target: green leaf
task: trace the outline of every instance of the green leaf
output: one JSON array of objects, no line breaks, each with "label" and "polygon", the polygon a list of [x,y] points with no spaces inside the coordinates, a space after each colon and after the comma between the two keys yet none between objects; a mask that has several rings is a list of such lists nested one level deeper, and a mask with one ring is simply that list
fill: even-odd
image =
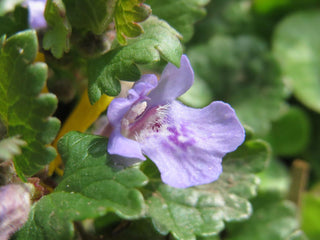
[{"label": "green leaf", "polygon": [[297,230],[291,234],[288,238],[288,240],[308,240],[308,238],[304,232],[300,230]]},{"label": "green leaf", "polygon": [[28,11],[27,9],[20,6],[17,6],[14,10],[13,14],[9,13],[7,15],[1,16],[0,17],[0,36],[5,34],[8,36],[10,36],[14,34],[19,31],[21,31],[28,28]]},{"label": "green leaf", "polygon": [[257,240],[284,240],[292,238],[293,239],[295,232],[299,227],[299,223],[297,217],[296,219],[297,214],[295,205],[291,202],[284,200],[280,200],[270,193],[265,195],[259,195],[259,197],[253,200],[253,213],[251,217],[248,221],[237,223],[231,223],[227,228],[227,236],[226,240],[248,240],[252,239]]},{"label": "green leaf", "polygon": [[40,240],[73,239],[74,235],[74,230],[72,222],[82,220],[89,218],[96,218],[104,215],[109,212],[114,212],[122,218],[129,219],[134,219],[142,215],[144,211],[144,200],[142,195],[136,188],[144,185],[147,181],[146,177],[138,168],[129,168],[122,170],[118,170],[111,166],[111,163],[107,154],[107,140],[103,137],[75,132],[69,132],[58,142],[58,148],[65,165],[65,172],[62,180],[53,193],[43,198],[35,205],[27,223],[18,235],[19,239],[28,240],[35,239]]},{"label": "green leaf", "polygon": [[125,45],[127,42],[125,37],[132,37],[130,38],[138,37],[143,31],[142,27],[137,23],[143,21],[147,19],[151,13],[150,7],[144,4],[143,5],[144,0],[117,0],[116,7],[114,15],[115,20],[115,24],[117,32],[117,39],[120,44]]},{"label": "green leaf", "polygon": [[270,192],[276,195],[276,194],[282,197],[286,197],[288,194],[289,187],[290,183],[290,179],[287,167],[279,160],[277,159],[271,159],[271,160],[266,169],[257,175],[260,178],[261,182],[259,186],[259,192],[263,193],[267,193]]},{"label": "green leaf", "polygon": [[8,161],[13,159],[15,155],[17,155],[21,154],[21,147],[26,145],[26,142],[22,140],[17,137],[9,137],[11,138],[7,138],[0,141],[0,164],[2,160],[3,161]]},{"label": "green leaf", "polygon": [[89,0],[63,0],[67,11],[67,16],[72,26],[77,28],[86,30],[87,31],[91,31],[95,34],[99,34],[103,33],[106,29],[108,25],[112,20],[114,10],[115,6],[117,0],[93,0],[95,1]]},{"label": "green leaf", "polygon": [[0,16],[2,16],[9,12],[14,10],[15,6],[23,2],[25,0],[1,0],[0,3]]},{"label": "green leaf", "polygon": [[193,84],[189,90],[178,98],[178,99],[187,105],[196,108],[200,108],[204,107],[208,105],[212,102],[213,95],[211,90],[207,83],[199,77],[197,75]]},{"label": "green leaf", "polygon": [[279,68],[270,54],[268,49],[264,42],[254,37],[247,35],[240,36],[235,38],[223,35],[217,35],[206,45],[199,45],[191,49],[188,54],[196,75],[208,83],[216,100],[222,100],[229,103],[236,111],[239,118],[242,123],[251,127],[257,135],[263,135],[267,133],[271,126],[271,121],[277,119],[280,114],[281,107],[284,103],[284,86],[281,80]]},{"label": "green leaf", "polygon": [[295,96],[298,99],[306,106],[315,111],[320,112],[320,75],[319,71],[320,61],[320,34],[317,26],[320,24],[320,10],[308,10],[310,11],[299,12],[287,17],[277,26],[273,39],[273,51],[281,66],[285,78],[292,89]]},{"label": "green leaf", "polygon": [[[245,34],[252,34],[253,30],[257,30],[256,29],[255,23],[260,19],[255,15],[255,19],[252,12],[253,0],[214,0],[209,3],[206,7],[207,11],[207,16],[201,21],[197,25],[193,39],[193,41],[198,42],[208,42],[210,38],[218,34],[229,34],[235,36]],[[263,26],[263,32],[267,29]],[[268,19],[268,24],[270,24],[270,19]]]},{"label": "green leaf", "polygon": [[[154,228],[150,219],[143,219],[139,220],[128,222],[121,221],[119,220],[118,224],[114,224],[111,226],[103,226],[102,232],[98,232],[96,233],[100,235],[98,236],[103,236],[103,239],[114,240],[168,240],[169,238],[158,233]],[[103,219],[104,217],[100,218]]]},{"label": "green leaf", "polygon": [[57,58],[61,58],[64,52],[68,52],[70,48],[70,43],[69,39],[71,34],[71,26],[66,16],[66,12],[65,7],[62,0],[47,0],[44,16],[48,24],[51,28],[46,32],[43,41],[43,48],[47,50],[51,50],[52,54]]},{"label": "green leaf", "polygon": [[315,240],[320,238],[320,233],[319,224],[317,224],[319,215],[320,213],[320,197],[319,192],[317,193],[308,192],[303,195],[301,212],[302,224],[302,228],[311,240]]},{"label": "green leaf", "polygon": [[307,146],[310,139],[310,131],[311,125],[307,115],[302,109],[295,107],[291,107],[285,111],[281,117],[272,123],[272,127],[268,137],[267,138],[270,143],[271,143],[274,154],[284,156],[292,156],[300,154],[305,150]]},{"label": "green leaf", "polygon": [[183,42],[186,42],[190,40],[192,36],[194,31],[193,27],[194,23],[204,17],[206,13],[204,7],[210,0],[164,0],[160,1],[154,0],[147,0],[147,3],[151,6],[153,15],[155,15],[162,19],[166,20],[169,24],[179,32],[180,32],[183,37]]},{"label": "green leaf", "polygon": [[[223,160],[223,172],[218,180],[210,184],[184,189],[177,189],[161,183],[159,176],[149,175],[150,183],[145,191],[145,196],[148,207],[147,216],[151,217],[155,225],[159,232],[164,234],[170,232],[178,239],[183,239],[187,240],[196,239],[196,236],[207,236],[214,235],[224,229],[224,221],[238,221],[249,218],[251,211],[251,206],[248,199],[256,195],[257,187],[259,180],[254,173],[261,171],[269,157],[270,151],[267,144],[260,140],[248,140],[234,152],[227,155]],[[145,171],[150,173],[150,167],[146,167]]]},{"label": "green leaf", "polygon": [[106,207],[111,210],[116,212],[120,216],[128,219],[140,216],[143,210],[144,206],[143,198],[140,192],[134,188],[143,186],[147,182],[147,178],[141,171],[136,168],[128,168],[124,170],[117,170],[110,165],[111,163],[107,154],[107,141],[105,138],[76,132],[72,132],[63,137],[58,146],[62,158],[65,163],[65,173],[62,180],[55,191],[61,191],[76,192],[92,199],[103,200]]},{"label": "green leaf", "polygon": [[62,240],[71,240],[74,236],[74,226],[72,222],[82,220],[88,218],[93,218],[101,216],[107,212],[107,207],[105,207],[102,201],[96,201],[77,193],[55,192],[44,197],[34,204],[30,213],[28,221],[26,223],[14,237],[18,240]]},{"label": "green leaf", "polygon": [[160,57],[167,61],[171,62],[177,66],[179,66],[182,53],[182,47],[179,38],[179,34],[165,22],[153,17],[149,17],[148,20],[142,23],[145,32],[137,38],[128,40],[128,45],[123,47],[118,47],[110,51],[98,58],[89,61],[88,66],[89,88],[89,97],[92,104],[99,100],[102,94],[114,96],[118,95],[121,92],[119,80],[125,80],[134,81],[139,79],[141,74],[137,64],[148,64],[160,61]]},{"label": "green leaf", "polygon": [[58,119],[49,117],[55,110],[57,105],[57,98],[52,94],[40,94],[41,91],[45,84],[47,73],[47,65],[43,63],[33,63],[37,53],[38,48],[37,37],[35,31],[28,30],[17,34],[11,37],[4,42],[0,51],[0,74],[1,78],[0,85],[0,118],[6,129],[7,136],[20,136],[22,140],[26,141],[28,145],[22,148],[22,154],[14,158],[15,166],[18,174],[22,177],[22,174],[29,176],[34,174],[56,157],[56,152],[54,148],[46,145],[53,141],[60,127],[60,123]]}]

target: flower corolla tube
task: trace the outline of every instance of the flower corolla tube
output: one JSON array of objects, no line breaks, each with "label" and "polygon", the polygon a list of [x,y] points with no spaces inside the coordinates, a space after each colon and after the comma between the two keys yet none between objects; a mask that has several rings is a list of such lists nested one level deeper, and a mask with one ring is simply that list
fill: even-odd
[{"label": "flower corolla tube", "polygon": [[107,116],[112,129],[108,144],[108,151],[116,161],[129,163],[146,160],[146,156],[151,159],[159,169],[163,182],[173,187],[182,188],[209,183],[217,180],[222,172],[222,159],[225,154],[233,151],[244,141],[245,135],[244,129],[230,105],[220,101],[215,101],[201,109],[195,109],[184,105],[175,99],[188,90],[194,82],[194,73],[187,57],[183,54],[179,69],[170,63],[166,66],[159,80],[152,74],[143,75],[140,80],[135,83],[133,88],[129,90],[126,98],[115,98],[108,107]]}]

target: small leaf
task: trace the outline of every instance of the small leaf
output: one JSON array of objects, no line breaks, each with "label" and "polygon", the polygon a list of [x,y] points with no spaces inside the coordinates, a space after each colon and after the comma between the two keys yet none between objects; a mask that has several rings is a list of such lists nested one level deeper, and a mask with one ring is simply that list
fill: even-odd
[{"label": "small leaf", "polygon": [[[148,206],[148,211],[147,216],[151,217],[155,225],[159,232],[164,234],[170,232],[178,239],[183,239],[187,240],[196,239],[196,236],[208,236],[218,234],[224,227],[224,221],[231,221],[247,219],[251,213],[251,205],[247,199],[256,195],[259,180],[254,173],[261,171],[264,167],[270,155],[269,149],[267,144],[260,140],[252,140],[246,142],[234,152],[227,155],[223,160],[223,173],[217,181],[210,184],[184,189],[178,189],[162,184],[158,176],[149,175],[150,183],[146,188],[145,195]],[[153,173],[148,166],[145,171]]]},{"label": "small leaf", "polygon": [[274,194],[274,195],[278,195],[284,197],[288,195],[288,192],[290,183],[290,179],[287,167],[279,160],[277,159],[271,159],[271,160],[266,169],[257,175],[260,178],[261,182],[259,186],[259,192],[263,193],[270,192]]},{"label": "small leaf", "polygon": [[142,25],[145,32],[136,39],[130,39],[127,46],[115,48],[102,56],[98,58],[91,60],[88,65],[89,85],[89,96],[91,104],[92,104],[99,100],[102,94],[114,96],[118,95],[120,92],[120,86],[119,79],[123,80],[134,81],[140,79],[140,71],[137,64],[145,64],[154,63],[160,61],[160,56],[165,60],[171,62],[177,66],[180,64],[180,60],[182,53],[182,47],[179,38],[179,34],[165,22],[153,17],[149,17]]},{"label": "small leaf", "polygon": [[277,27],[273,39],[273,51],[279,62],[287,81],[290,85],[296,98],[300,100],[304,105],[315,111],[320,112],[320,76],[319,72],[320,60],[320,36],[318,26],[320,23],[320,10],[308,10],[310,11],[298,12],[285,18]]},{"label": "small leaf", "polygon": [[255,240],[283,240],[292,238],[293,239],[295,232],[299,227],[299,223],[296,217],[296,209],[295,205],[291,202],[284,200],[280,200],[272,194],[267,194],[265,195],[261,195],[256,199],[253,200],[253,213],[250,219],[247,221],[236,223],[230,223],[227,228],[228,236],[225,240],[244,240],[253,239],[253,235]]},{"label": "small leaf", "polygon": [[13,159],[15,155],[17,155],[21,154],[21,147],[26,145],[26,142],[22,140],[17,137],[9,137],[11,138],[2,139],[0,142],[0,164],[2,160],[3,161],[8,161]]},{"label": "small leaf", "polygon": [[147,3],[151,6],[153,15],[165,20],[183,36],[183,42],[186,42],[190,40],[193,34],[193,28],[194,23],[204,17],[206,13],[204,7],[210,0],[164,0],[160,1],[154,0],[147,0]]},{"label": "small leaf", "polygon": [[320,212],[320,199],[319,190],[318,193],[316,193],[308,192],[303,195],[301,212],[302,224],[302,228],[310,239],[315,240],[320,238],[320,233],[319,224],[317,224],[317,220],[319,216]]},{"label": "small leaf", "polygon": [[43,63],[33,63],[36,56],[38,47],[37,38],[35,31],[28,30],[17,34],[11,37],[4,42],[0,51],[0,74],[1,78],[0,85],[0,118],[6,129],[7,136],[19,136],[29,145],[22,147],[22,154],[14,158],[14,162],[18,175],[22,176],[24,173],[28,176],[32,175],[38,171],[45,165],[49,163],[56,156],[56,152],[54,148],[47,146],[55,138],[60,126],[58,119],[49,117],[54,111],[57,105],[57,98],[52,94],[40,94],[46,80],[47,72],[47,66]]},{"label": "small leaf", "polygon": [[137,23],[146,20],[151,13],[150,7],[144,4],[143,5],[144,0],[118,0],[116,6],[115,12],[114,14],[116,30],[117,30],[117,38],[120,44],[124,45],[127,43],[126,38],[127,37],[131,38],[138,37],[143,31],[142,27]]},{"label": "small leaf", "polygon": [[28,28],[28,12],[27,8],[24,8],[20,6],[16,6],[12,15],[9,13],[3,16],[0,15],[0,36],[4,35],[5,33],[8,37],[14,34],[19,31],[21,31]]},{"label": "small leaf", "polygon": [[68,52],[70,48],[69,43],[70,45],[71,26],[66,16],[66,12],[65,7],[62,0],[47,0],[46,6],[44,15],[47,22],[51,29],[46,32],[43,41],[43,47],[47,50],[51,49],[52,54],[57,58],[61,58],[64,52]]},{"label": "small leaf", "polygon": [[114,10],[115,6],[117,0],[93,0],[95,1],[89,0],[63,0],[67,11],[67,16],[72,26],[73,27],[81,29],[85,29],[87,31],[91,31],[95,34],[99,34],[103,33],[106,29],[108,25],[112,20]]},{"label": "small leaf", "polygon": [[14,10],[15,6],[18,4],[22,3],[25,0],[4,0],[0,1],[0,16],[2,16],[6,14],[6,13],[11,11]]},{"label": "small leaf", "polygon": [[273,122],[271,130],[267,139],[271,143],[274,154],[284,156],[292,156],[300,154],[304,151],[308,144],[310,137],[310,133],[311,125],[307,115],[302,109],[295,107],[290,107],[280,118]]}]

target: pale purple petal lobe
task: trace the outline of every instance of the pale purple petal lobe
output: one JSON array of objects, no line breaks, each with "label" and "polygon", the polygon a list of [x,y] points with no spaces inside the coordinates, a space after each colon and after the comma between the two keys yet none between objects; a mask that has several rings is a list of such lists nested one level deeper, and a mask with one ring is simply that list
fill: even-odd
[{"label": "pale purple petal lobe", "polygon": [[109,154],[114,155],[114,154],[123,156],[124,157],[133,158],[137,158],[142,160],[146,159],[144,155],[142,154],[141,147],[139,143],[131,139],[125,137],[121,134],[119,130],[117,131],[113,131],[111,135],[110,136],[108,143],[108,150]]},{"label": "pale purple petal lobe", "polygon": [[162,74],[158,85],[149,95],[151,100],[150,104],[153,106],[158,105],[162,105],[167,104],[171,102],[184,93],[191,87],[194,81],[194,75],[193,70],[187,57],[184,54],[181,58],[180,69],[170,63],[167,65]]},{"label": "pale purple petal lobe", "polygon": [[142,143],[142,151],[156,164],[160,171],[162,180],[166,183],[172,186],[182,188],[208,183],[217,180],[222,171],[222,157],[228,152],[234,151],[244,140],[244,130],[231,107],[223,102],[215,102],[203,109],[195,109],[187,107],[176,101],[172,103],[169,114],[170,116],[166,128],[162,130],[161,134],[154,134],[147,138]]},{"label": "pale purple petal lobe", "polygon": [[26,0],[25,2],[29,10],[29,26],[34,29],[40,29],[45,28],[47,27],[47,23],[44,16],[44,12],[46,4],[46,0]]},{"label": "pale purple petal lobe", "polygon": [[115,98],[110,104],[108,108],[107,116],[111,124],[115,126],[121,122],[121,120],[124,116],[135,103],[149,98],[146,96],[148,95],[150,91],[156,87],[158,83],[156,75],[150,74],[146,74],[141,77],[141,79],[134,84],[133,88],[128,91],[128,95],[127,98]]}]

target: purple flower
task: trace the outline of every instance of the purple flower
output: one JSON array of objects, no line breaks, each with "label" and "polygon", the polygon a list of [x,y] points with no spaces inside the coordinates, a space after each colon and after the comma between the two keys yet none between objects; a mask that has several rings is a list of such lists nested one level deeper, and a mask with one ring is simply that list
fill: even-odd
[{"label": "purple flower", "polygon": [[9,237],[21,227],[22,227],[27,220],[31,205],[30,195],[29,191],[31,190],[28,185],[9,184],[0,188],[0,239],[9,239]]},{"label": "purple flower", "polygon": [[194,82],[194,74],[187,57],[182,55],[180,69],[169,63],[164,70],[158,83],[156,76],[151,74],[143,75],[141,79],[134,84],[133,88],[129,90],[127,98],[117,98],[112,101],[108,109],[107,116],[112,129],[108,145],[108,152],[114,157],[116,161],[132,163],[146,159],[144,155],[148,156],[157,166],[160,172],[163,182],[174,187],[183,188],[208,183],[217,180],[222,171],[222,158],[226,153],[234,151],[244,140],[245,135],[244,130],[233,109],[227,104],[220,101],[213,102],[207,107],[200,109],[196,109],[185,106],[175,99],[187,91]]},{"label": "purple flower", "polygon": [[27,0],[23,3],[28,7],[29,11],[29,17],[28,22],[29,20],[29,26],[34,29],[40,29],[45,28],[47,27],[47,23],[44,17],[44,12],[46,4],[46,0]]}]

